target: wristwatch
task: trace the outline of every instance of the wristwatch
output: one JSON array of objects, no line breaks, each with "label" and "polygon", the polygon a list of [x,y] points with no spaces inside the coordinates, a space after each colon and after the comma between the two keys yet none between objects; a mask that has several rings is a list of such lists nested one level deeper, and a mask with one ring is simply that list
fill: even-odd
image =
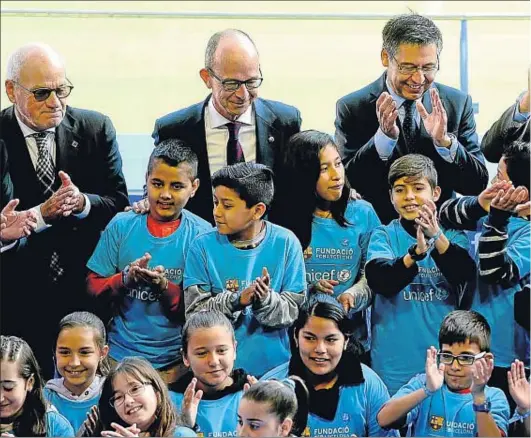
[{"label": "wristwatch", "polygon": [[428,251],[423,252],[425,253],[417,254],[416,251],[417,246],[415,243],[408,248],[408,253],[413,260],[415,261],[419,261],[424,259],[428,255]]},{"label": "wristwatch", "polygon": [[473,403],[473,411],[476,412],[482,412],[489,413],[491,409],[491,403],[489,399],[487,399],[484,403],[477,405]]}]

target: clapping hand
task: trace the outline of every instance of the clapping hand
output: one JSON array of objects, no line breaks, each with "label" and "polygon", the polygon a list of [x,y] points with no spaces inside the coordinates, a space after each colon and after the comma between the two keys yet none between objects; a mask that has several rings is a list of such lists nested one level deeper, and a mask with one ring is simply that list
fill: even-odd
[{"label": "clapping hand", "polygon": [[181,408],[183,420],[188,427],[192,428],[195,426],[197,417],[198,407],[203,395],[203,390],[196,390],[197,378],[194,377],[189,384],[185,390]]},{"label": "clapping hand", "polygon": [[472,382],[471,391],[473,395],[483,394],[484,389],[492,374],[494,367],[494,360],[491,354],[487,353],[484,357],[475,361],[472,366],[473,368],[472,372],[473,378]]},{"label": "clapping hand", "polygon": [[426,386],[429,391],[434,392],[441,388],[444,382],[444,377],[445,365],[441,363],[442,364],[437,365],[437,351],[435,347],[432,346],[427,350],[425,367],[426,379]]},{"label": "clapping hand", "polygon": [[519,186],[515,188],[511,186],[505,190],[499,190],[495,197],[491,200],[491,207],[495,208],[499,210],[511,212],[515,212],[516,208],[518,205],[527,203],[529,200],[529,193],[527,189],[523,186]]},{"label": "clapping hand", "polygon": [[15,211],[15,209],[19,203],[19,199],[13,199],[3,208],[0,214],[0,241],[3,243],[9,243],[31,234],[32,231],[36,229],[37,225],[37,218],[35,212],[31,210],[27,210],[19,212]]},{"label": "clapping hand", "polygon": [[450,147],[451,143],[451,140],[447,133],[447,114],[445,110],[436,88],[432,87],[429,91],[432,104],[432,112],[428,113],[426,109],[420,100],[417,100],[416,105],[417,110],[419,113],[427,132],[432,138],[437,146],[442,147]]},{"label": "clapping hand", "polygon": [[383,92],[376,101],[376,112],[381,131],[388,137],[394,139],[398,139],[399,133],[399,129],[397,124],[398,110],[396,103],[390,94],[386,92]]},{"label": "clapping hand", "polygon": [[424,204],[423,204],[419,210],[419,216],[414,220],[418,227],[422,229],[423,233],[426,237],[431,238],[438,234],[440,230],[437,214],[436,206],[434,202],[429,200]]},{"label": "clapping hand", "polygon": [[128,427],[125,427],[113,422],[110,426],[114,428],[114,431],[102,431],[101,434],[102,437],[138,437],[141,431],[138,427],[134,424]]},{"label": "clapping hand", "polygon": [[255,281],[255,297],[260,301],[264,301],[271,292],[271,286],[270,288],[271,279],[268,271],[266,267],[263,267],[262,272],[262,277],[257,277]]},{"label": "clapping hand", "polygon": [[519,409],[523,413],[528,411],[531,407],[531,402],[530,400],[531,396],[530,385],[529,381],[526,377],[524,364],[521,360],[516,360],[511,364],[511,368],[507,374],[509,390],[511,396]]}]

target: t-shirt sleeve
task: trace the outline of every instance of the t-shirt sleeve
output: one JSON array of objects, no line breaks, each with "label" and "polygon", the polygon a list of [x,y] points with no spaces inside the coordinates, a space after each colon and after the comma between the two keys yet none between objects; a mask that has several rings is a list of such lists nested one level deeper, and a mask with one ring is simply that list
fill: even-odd
[{"label": "t-shirt sleeve", "polygon": [[453,230],[451,231],[445,231],[445,234],[450,243],[452,243],[468,251],[469,249],[470,243],[466,233],[463,231],[459,231]]},{"label": "t-shirt sleeve", "polygon": [[367,369],[364,369],[364,373],[367,397],[368,415],[368,436],[374,437],[377,436],[381,437],[388,436],[399,436],[398,430],[392,429],[384,429],[380,427],[377,420],[377,416],[379,412],[384,405],[390,398],[388,390],[381,378],[375,372],[367,372]]},{"label": "t-shirt sleeve", "polygon": [[286,268],[284,277],[282,283],[281,290],[276,292],[290,291],[288,292],[301,292],[306,290],[306,277],[304,259],[301,245],[296,237],[291,232],[288,236],[287,246],[286,244],[287,251],[285,257]]},{"label": "t-shirt sleeve", "polygon": [[491,409],[490,413],[499,429],[504,432],[506,437],[508,433],[508,426],[510,415],[510,411],[508,402],[504,392],[497,388],[491,388],[492,392],[488,397],[491,403]]},{"label": "t-shirt sleeve", "polygon": [[108,277],[119,271],[118,262],[119,258],[120,236],[120,230],[117,218],[115,218],[106,228],[103,232],[93,253],[87,264],[87,266],[90,270],[103,277]]},{"label": "t-shirt sleeve", "polygon": [[529,226],[526,226],[521,233],[517,234],[512,238],[510,238],[507,247],[507,254],[508,256],[516,266],[518,270],[519,277],[522,278],[529,274],[531,265],[530,260],[530,243]]},{"label": "t-shirt sleeve", "polygon": [[367,224],[365,232],[361,236],[360,242],[363,256],[363,260],[367,260],[367,254],[370,240],[373,233],[377,228],[381,226],[381,222],[377,215],[372,206],[366,209],[367,219]]},{"label": "t-shirt sleeve", "polygon": [[203,247],[203,239],[196,238],[192,242],[185,261],[184,280],[184,290],[192,286],[199,286],[203,291],[211,292],[211,282],[208,274],[207,267],[208,265],[206,257],[206,252]]},{"label": "t-shirt sleeve", "polygon": [[63,416],[54,410],[46,412],[47,432],[47,436],[52,437],[71,437],[75,436],[75,434],[72,426],[64,416]]},{"label": "t-shirt sleeve", "polygon": [[392,260],[396,258],[390,244],[388,236],[383,227],[379,227],[371,235],[368,247],[367,256],[367,262],[371,261],[371,260],[380,258]]},{"label": "t-shirt sleeve", "polygon": [[[414,392],[423,387],[426,380],[424,375],[416,375],[406,384],[399,389],[391,398],[391,400],[397,399],[404,396]],[[418,419],[421,404],[417,404],[407,415],[406,420],[406,424],[415,423]]]}]

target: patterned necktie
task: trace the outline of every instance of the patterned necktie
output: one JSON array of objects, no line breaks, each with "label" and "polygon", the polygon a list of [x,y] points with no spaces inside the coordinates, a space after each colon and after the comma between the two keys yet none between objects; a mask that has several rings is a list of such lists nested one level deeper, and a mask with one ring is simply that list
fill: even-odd
[{"label": "patterned necktie", "polygon": [[50,197],[53,193],[53,187],[55,180],[55,171],[51,155],[48,146],[50,137],[53,136],[53,133],[44,131],[46,132],[41,132],[31,135],[36,141],[38,149],[38,157],[36,167],[36,175],[39,181],[43,193],[46,198]]},{"label": "patterned necktie", "polygon": [[226,124],[229,134],[229,138],[227,144],[227,165],[230,165],[246,161],[245,159],[242,147],[238,140],[238,136],[240,125],[236,123],[231,123]]},{"label": "patterned necktie", "polygon": [[415,101],[411,100],[406,100],[403,104],[405,111],[405,116],[402,124],[404,136],[406,140],[407,146],[409,146],[410,151],[412,151],[415,145],[417,132],[414,114],[415,105]]},{"label": "patterned necktie", "polygon": [[[31,135],[36,141],[38,149],[38,157],[36,167],[36,175],[42,190],[45,197],[48,198],[54,193],[55,171],[50,151],[48,147],[49,139],[55,135],[51,132],[45,132],[36,133]],[[64,273],[64,269],[61,265],[58,253],[54,250],[50,257],[50,276],[53,282],[57,282]]]}]

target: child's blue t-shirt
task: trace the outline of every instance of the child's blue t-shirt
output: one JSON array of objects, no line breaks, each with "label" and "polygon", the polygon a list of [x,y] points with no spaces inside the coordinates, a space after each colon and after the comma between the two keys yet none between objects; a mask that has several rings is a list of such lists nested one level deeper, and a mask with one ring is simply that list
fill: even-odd
[{"label": "child's blue t-shirt", "polygon": [[[479,270],[471,308],[484,316],[487,320],[491,328],[491,350],[495,357],[495,366],[508,368],[516,358],[528,363],[529,338],[525,329],[515,322],[514,313],[514,295],[522,289],[522,285],[516,281],[509,285],[495,284],[487,284],[480,278]],[[529,275],[531,259],[530,254],[530,230],[529,221],[522,218],[510,217],[507,229],[508,239],[506,247],[508,256],[514,263],[518,269],[518,278],[524,278]],[[477,225],[479,230],[476,234],[475,245],[475,259],[479,263],[479,257],[477,249],[477,244],[484,220]]]},{"label": "child's blue t-shirt", "polygon": [[[397,294],[389,298],[379,294],[377,290],[373,290],[375,297],[373,303],[371,319],[372,327],[371,365],[375,372],[383,379],[392,395],[413,376],[422,371],[425,365],[426,349],[431,345],[438,346],[438,332],[443,319],[448,313],[457,308],[461,291],[456,287],[450,285],[439,269],[431,255],[418,262],[418,273],[409,285]],[[406,255],[409,247],[416,243],[416,239],[406,231],[397,219],[373,232],[370,241],[367,261],[380,258],[392,260]],[[466,249],[468,242],[465,233],[452,230],[442,230],[449,242]]]},{"label": "child's blue t-shirt", "polygon": [[[271,278],[271,288],[274,294],[286,291],[303,294],[306,288],[304,262],[300,243],[292,232],[279,226],[266,221],[266,232],[263,240],[256,248],[245,250],[234,247],[229,241],[226,235],[222,235],[215,230],[201,235],[193,241],[187,259],[184,282],[185,290],[192,286],[198,286],[202,289],[213,294],[225,292],[240,293],[254,282],[257,277],[261,277],[263,267],[267,268]],[[254,317],[252,305],[243,309],[234,325],[236,339],[238,343],[238,353],[234,368],[244,368],[249,374],[259,377],[276,366],[288,360],[290,356],[290,349],[287,328],[273,328],[264,326]]]},{"label": "child's blue t-shirt", "polygon": [[[334,297],[337,297],[350,288],[359,280],[359,275],[366,258],[371,232],[381,224],[371,204],[362,200],[352,200],[347,204],[345,218],[348,223],[346,227],[342,227],[332,218],[313,217],[311,242],[304,252],[306,275],[308,286],[320,280],[335,280],[340,283],[334,287]],[[351,317],[355,322],[355,330],[354,337],[363,344],[367,352],[370,348],[370,322],[368,318],[369,312],[364,311],[355,313]]]},{"label": "child's blue t-shirt", "polygon": [[76,435],[72,426],[65,417],[55,410],[56,409],[51,408],[45,413],[45,417],[47,433],[47,437],[72,437]]},{"label": "child's blue t-shirt", "polygon": [[[203,437],[237,436],[237,431],[238,419],[237,415],[239,404],[244,391],[239,391],[214,400],[206,400],[202,399],[199,403],[196,420],[196,424],[198,428],[197,432]],[[182,403],[184,396],[182,393],[170,391],[170,397],[179,412],[181,409]]]},{"label": "child's blue t-shirt", "polygon": [[196,437],[197,435],[193,430],[187,427],[183,426],[179,426],[175,428],[173,435],[173,437]]},{"label": "child's blue t-shirt", "polygon": [[56,408],[59,413],[66,418],[73,427],[74,431],[78,431],[81,426],[86,419],[89,412],[92,407],[98,404],[101,394],[101,393],[96,394],[95,396],[87,400],[78,401],[74,400],[70,400],[53,391],[46,387],[43,392],[45,399]]},{"label": "child's blue t-shirt", "polygon": [[[158,265],[164,266],[168,280],[177,285],[182,285],[185,257],[192,239],[201,233],[212,229],[211,225],[202,219],[186,210],[182,210],[180,226],[171,235],[161,238],[151,235],[147,227],[147,215],[139,215],[132,212],[120,213],[113,218],[104,231],[92,256],[86,266],[100,276],[109,277],[123,270],[127,265],[143,256],[147,251],[152,257],[148,267],[153,268]],[[175,362],[180,356],[182,326],[177,322],[169,319],[159,294],[149,286],[144,286],[128,290],[124,286],[123,293],[116,303],[117,307],[110,325],[108,336],[111,358],[118,361],[128,356],[141,356],[148,360],[155,368],[161,368]]]},{"label": "child's blue t-shirt", "polygon": [[[444,436],[469,437],[477,436],[478,432],[475,413],[473,409],[473,397],[471,393],[459,393],[451,392],[445,383],[441,389],[425,399],[408,413],[406,422],[411,425],[408,436]],[[491,414],[499,429],[507,436],[507,432],[509,417],[509,406],[505,394],[498,388],[486,386],[485,391],[486,396],[491,402]],[[414,377],[393,396],[392,400],[399,398],[422,388],[427,380],[425,374],[419,374]]]},{"label": "child's blue t-shirt", "polygon": [[[331,421],[322,418],[310,412],[308,418],[307,426],[302,436],[320,437],[337,436],[388,436],[399,437],[398,430],[386,430],[380,427],[377,421],[377,415],[382,406],[389,400],[389,394],[385,385],[378,375],[372,369],[361,363],[364,382],[358,385],[341,386],[339,392],[339,399],[335,417]],[[260,380],[264,381],[274,379],[280,380],[289,378],[289,362],[281,365],[265,374]]]}]

